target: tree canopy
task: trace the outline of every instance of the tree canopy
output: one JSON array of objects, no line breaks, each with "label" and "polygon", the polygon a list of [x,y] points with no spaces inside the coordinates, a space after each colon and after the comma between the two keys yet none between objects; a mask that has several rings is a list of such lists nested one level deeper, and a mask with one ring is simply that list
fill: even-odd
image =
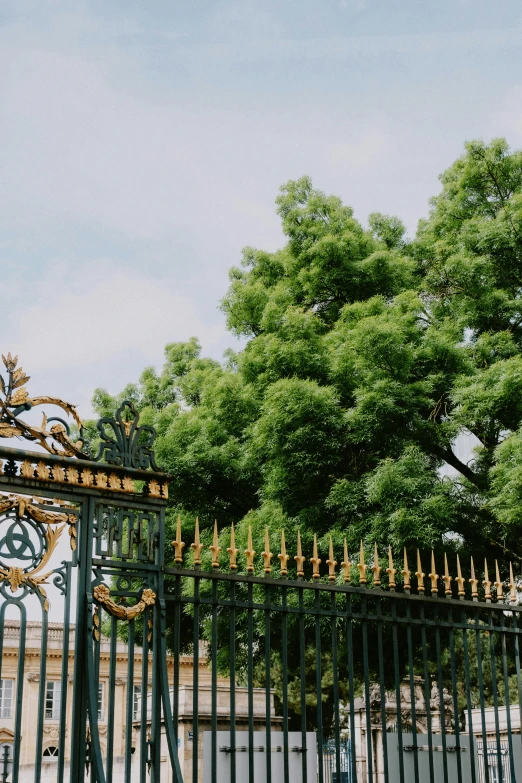
[{"label": "tree canopy", "polygon": [[[157,460],[173,476],[170,488],[170,519],[181,513],[189,539],[196,514],[207,532],[216,518],[221,529],[235,523],[240,541],[248,524],[252,524],[259,552],[265,525],[274,533],[283,527],[291,545],[299,528],[304,541],[332,533],[338,549],[345,535],[352,552],[361,538],[368,544],[438,548],[444,543],[466,552],[522,563],[522,152],[512,152],[504,140],[468,143],[462,156],[441,175],[442,188],[411,240],[399,218],[373,213],[364,227],[341,200],[315,189],[307,176],[283,185],[276,202],[287,244],[275,253],[246,247],[240,265],[230,270],[230,286],[221,304],[230,331],[247,339],[243,350],[228,353],[222,363],[202,357],[197,339],[166,345],[164,370],[145,369],[138,383],[129,385],[117,398],[97,389],[93,405],[98,414],[112,413],[119,398],[133,398],[144,421],[158,428]],[[467,458],[457,455],[459,437],[470,432],[477,447]]]}]

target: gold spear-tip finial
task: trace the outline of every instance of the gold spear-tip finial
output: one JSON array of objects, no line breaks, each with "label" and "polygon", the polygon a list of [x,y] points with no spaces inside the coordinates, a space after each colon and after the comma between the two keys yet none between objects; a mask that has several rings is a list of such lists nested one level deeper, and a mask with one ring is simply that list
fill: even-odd
[{"label": "gold spear-tip finial", "polygon": [[431,594],[436,596],[438,593],[438,582],[439,576],[436,571],[434,553],[432,549],[431,556],[431,572],[429,573],[429,577],[431,581]]},{"label": "gold spear-tip finial", "polygon": [[182,564],[183,559],[182,556],[182,551],[185,545],[185,544],[181,539],[181,519],[179,514],[177,520],[176,533],[176,537],[174,541],[172,541],[172,545],[174,548],[174,560],[176,564]]},{"label": "gold spear-tip finial", "polygon": [[389,545],[388,552],[388,556],[389,564],[386,570],[389,579],[389,583],[388,585],[390,590],[393,591],[395,590],[396,586],[395,578],[396,570],[394,567],[393,560],[391,545]]},{"label": "gold spear-tip finial", "polygon": [[452,578],[449,573],[449,570],[447,558],[447,554],[444,552],[444,565],[445,571],[443,576],[443,580],[445,584],[445,596],[452,596],[452,590],[451,586]]},{"label": "gold spear-tip finial", "polygon": [[404,547],[404,552],[403,556],[404,564],[403,570],[401,571],[404,581],[404,588],[405,592],[410,593],[411,587],[410,581],[411,573],[408,566],[408,561],[407,556],[406,547]]},{"label": "gold spear-tip finial", "polygon": [[305,558],[302,553],[302,548],[300,532],[298,529],[297,536],[297,553],[294,559],[297,564],[297,578],[301,578],[304,577],[304,566]]},{"label": "gold spear-tip finial", "polygon": [[326,562],[329,569],[329,574],[328,578],[330,582],[335,582],[336,578],[335,568],[338,562],[334,559],[333,544],[332,537],[330,534],[329,543],[329,558]]},{"label": "gold spear-tip finial", "polygon": [[464,588],[465,580],[462,575],[460,561],[458,553],[457,556],[457,575],[456,580],[458,588],[458,596],[461,601],[465,596],[465,590]]},{"label": "gold spear-tip finial", "polygon": [[194,566],[201,566],[201,553],[203,546],[200,541],[200,537],[199,522],[198,517],[196,517],[194,543],[191,544],[191,548],[193,549],[194,553]]},{"label": "gold spear-tip finial", "polygon": [[281,529],[281,552],[277,555],[280,562],[280,573],[281,577],[286,577],[288,573],[288,569],[287,564],[288,564],[289,556],[286,551],[286,544],[285,540],[284,529]]},{"label": "gold spear-tip finial", "polygon": [[229,554],[229,560],[230,558],[229,566],[231,570],[237,570],[237,557],[239,550],[235,544],[235,536],[234,525],[232,522],[231,526],[230,537],[230,545],[227,549],[227,553]]},{"label": "gold spear-tip finial", "polygon": [[247,569],[247,573],[251,573],[254,572],[254,557],[256,553],[253,549],[252,538],[252,530],[251,525],[248,526],[247,543],[247,548],[244,552],[246,557]]},{"label": "gold spear-tip finial", "polygon": [[380,587],[381,583],[380,574],[382,570],[379,563],[379,558],[376,541],[374,544],[374,557],[372,569],[373,575],[373,583],[374,587]]},{"label": "gold spear-tip finial", "polygon": [[485,591],[485,598],[486,602],[491,602],[492,598],[491,589],[492,582],[489,579],[487,560],[485,557],[485,567],[483,584]]},{"label": "gold spear-tip finial", "polygon": [[510,592],[510,603],[515,604],[517,603],[517,597],[516,584],[514,580],[512,563],[510,561],[510,580],[509,584]]},{"label": "gold spear-tip finial", "polygon": [[494,583],[496,589],[496,593],[497,601],[503,600],[503,584],[500,578],[499,568],[497,559],[495,561],[496,576],[496,580]]},{"label": "gold spear-tip finial", "polygon": [[219,553],[223,550],[219,545],[218,534],[217,521],[215,521],[213,533],[213,544],[209,548],[212,553],[212,568],[219,568]]},{"label": "gold spear-tip finial", "polygon": [[271,574],[271,560],[274,554],[270,551],[270,547],[269,534],[268,527],[265,527],[264,546],[265,548],[263,552],[261,553],[263,558],[264,564],[264,570],[265,574]]},{"label": "gold spear-tip finial", "polygon": [[423,595],[425,591],[424,582],[425,573],[423,573],[422,568],[419,549],[417,549],[417,571],[415,572],[418,582],[418,592]]},{"label": "gold spear-tip finial", "polygon": [[480,581],[476,578],[473,557],[471,557],[471,576],[468,581],[471,585],[471,590],[472,600],[477,601],[479,596],[478,591],[478,581]]},{"label": "gold spear-tip finial", "polygon": [[368,567],[365,563],[365,555],[363,542],[361,538],[360,545],[359,562],[357,565],[359,572],[359,583],[363,585],[367,583],[366,576],[366,571]]},{"label": "gold spear-tip finial", "polygon": [[313,571],[312,575],[314,579],[318,579],[320,576],[319,570],[319,566],[322,561],[318,556],[317,537],[314,533],[313,553],[313,557],[309,559],[313,567]]},{"label": "gold spear-tip finial", "polygon": [[343,555],[344,553],[344,558],[340,566],[343,568],[344,575],[343,577],[344,583],[349,583],[350,577],[351,564],[348,557],[348,551],[346,538],[344,538],[344,548]]}]

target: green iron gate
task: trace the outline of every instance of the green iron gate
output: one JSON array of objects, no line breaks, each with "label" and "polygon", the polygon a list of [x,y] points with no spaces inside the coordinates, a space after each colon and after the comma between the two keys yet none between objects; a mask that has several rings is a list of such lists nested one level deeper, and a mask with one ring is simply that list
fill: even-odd
[{"label": "green iron gate", "polygon": [[[415,554],[416,570],[410,569],[406,552],[398,569],[391,553],[361,551],[352,559],[341,539],[342,563],[337,563],[332,540],[323,555],[315,541],[248,529],[206,530],[178,521],[173,543],[164,541],[168,477],[155,467],[152,429],[140,425],[132,404],[124,403],[113,418],[98,423],[99,448],[95,459],[82,451],[81,426],[73,407],[49,397],[30,398],[24,390],[25,376],[9,355],[0,422],[0,435],[25,437],[39,445],[39,452],[0,448],[0,781],[123,783],[294,783],[429,781],[433,783],[522,783],[522,685],[520,643],[522,617],[514,572],[489,578],[487,564],[464,575],[454,553],[438,574],[434,556]],[[77,436],[62,417],[45,417],[38,428],[20,419],[38,405],[59,405],[79,426]],[[427,556],[432,561],[429,574],[422,570]]]}]

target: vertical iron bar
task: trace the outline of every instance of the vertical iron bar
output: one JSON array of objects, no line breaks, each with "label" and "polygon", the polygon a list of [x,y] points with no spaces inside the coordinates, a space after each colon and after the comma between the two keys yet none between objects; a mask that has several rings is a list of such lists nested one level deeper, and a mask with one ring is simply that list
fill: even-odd
[{"label": "vertical iron bar", "polygon": [[412,737],[414,752],[414,777],[415,783],[419,780],[418,747],[417,738],[416,712],[415,703],[415,684],[414,675],[413,652],[411,617],[411,602],[407,599],[406,604],[407,632],[408,666],[409,670],[409,680],[411,711],[412,723]]},{"label": "vertical iron bar", "polygon": [[399,767],[400,783],[405,783],[402,731],[401,700],[399,655],[398,640],[397,605],[395,598],[392,602],[392,626],[393,648],[394,672],[396,701],[397,717],[397,730],[399,757]]},{"label": "vertical iron bar", "polygon": [[498,771],[499,783],[503,783],[503,771],[501,747],[498,708],[498,698],[496,676],[496,663],[494,645],[494,627],[493,610],[489,609],[489,626],[490,624],[489,639],[490,645],[489,645],[492,687],[493,702],[495,721],[495,731],[496,747]]},{"label": "vertical iron bar", "polygon": [[60,712],[61,718],[59,731],[58,750],[57,779],[58,783],[63,783],[64,776],[65,754],[65,742],[67,719],[68,677],[69,661],[70,616],[71,586],[71,562],[65,562],[65,593],[64,610],[63,643],[61,676],[62,686]]},{"label": "vertical iron bar", "polygon": [[236,658],[235,654],[236,636],[236,590],[235,581],[230,581],[230,619],[229,621],[230,639],[229,643],[230,647],[230,737],[231,759],[231,783],[236,783],[236,702],[235,698],[236,680]]},{"label": "vertical iron bar", "polygon": [[248,701],[248,769],[249,783],[254,783],[254,717],[253,688],[253,607],[253,586],[250,581],[247,586],[248,594],[247,625],[248,645],[247,654],[248,658],[247,663],[247,679]]},{"label": "vertical iron bar", "polygon": [[283,585],[282,590],[282,680],[283,712],[283,750],[284,756],[283,760],[284,768],[284,783],[290,783],[289,770],[288,720],[288,645],[287,624],[288,620],[287,607],[287,588]]},{"label": "vertical iron bar", "polygon": [[346,597],[347,633],[348,674],[349,682],[349,698],[350,720],[350,730],[349,734],[350,744],[350,757],[352,777],[351,783],[357,783],[357,764],[355,734],[355,720],[354,705],[355,699],[353,648],[352,608],[351,603],[351,594],[347,592]]},{"label": "vertical iron bar", "polygon": [[8,606],[12,605],[17,606],[20,614],[18,659],[16,683],[16,702],[14,728],[14,742],[12,768],[12,778],[14,782],[18,780],[22,734],[21,734],[24,679],[27,617],[25,605],[20,601],[15,599],[5,601],[0,608],[0,678],[2,673],[5,614]]},{"label": "vertical iron bar", "polygon": [[[302,771],[301,771],[303,783],[307,783],[307,765],[306,704],[306,668],[305,653],[306,649],[305,630],[305,625],[304,621],[305,615],[303,589],[300,585],[298,589],[299,611],[299,638],[300,660],[300,699],[301,719]],[[269,783],[268,777],[266,782]]]},{"label": "vertical iron bar", "polygon": [[423,600],[420,607],[420,618],[422,623],[421,628],[421,642],[423,654],[423,668],[424,686],[428,736],[428,751],[429,757],[428,761],[429,767],[430,783],[436,783],[434,773],[433,743],[432,730],[432,723],[430,699],[431,697],[427,650],[427,643],[425,618],[425,604]]},{"label": "vertical iron bar", "polygon": [[271,746],[271,671],[270,648],[271,644],[270,635],[270,610],[271,594],[270,585],[266,583],[265,590],[264,636],[265,654],[265,732],[266,758],[266,779],[267,783],[272,783]]},{"label": "vertical iron bar", "polygon": [[321,654],[321,619],[320,612],[321,608],[320,599],[320,591],[315,587],[315,597],[314,601],[315,617],[316,666],[316,689],[317,711],[317,733],[318,755],[318,779],[319,783],[324,783],[323,736],[322,713],[322,677]]},{"label": "vertical iron bar", "polygon": [[448,783],[447,745],[446,740],[445,710],[444,705],[442,671],[441,648],[441,644],[439,624],[439,608],[437,605],[434,612],[436,625],[435,628],[436,654],[439,697],[440,723],[442,747],[442,755],[444,783]]},{"label": "vertical iron bar", "polygon": [[212,627],[211,632],[212,636],[211,641],[211,689],[212,693],[211,698],[211,783],[217,783],[217,579],[212,579]]},{"label": "vertical iron bar", "polygon": [[[377,629],[378,658],[379,674],[379,682],[381,705],[382,740],[383,756],[383,763],[384,783],[389,783],[388,751],[387,742],[388,740],[386,726],[386,693],[384,677],[383,633],[382,610],[382,600],[379,596],[377,599],[377,614],[378,618]],[[377,768],[375,773],[378,774]]]},{"label": "vertical iron bar", "polygon": [[370,703],[368,653],[368,636],[367,613],[367,596],[363,594],[361,598],[362,628],[363,661],[364,679],[365,708],[366,726],[366,749],[367,759],[366,776],[369,783],[373,783],[373,755],[371,714]]},{"label": "vertical iron bar", "polygon": [[505,694],[506,723],[509,754],[509,760],[511,777],[514,782],[516,779],[514,761],[513,744],[512,729],[511,724],[509,683],[507,657],[506,636],[504,613],[500,612],[500,626],[502,657],[504,684]]},{"label": "vertical iron bar", "polygon": [[[43,604],[43,598],[39,595],[42,614],[42,635],[40,655],[40,670],[39,675],[40,679],[39,686],[38,704],[37,733],[35,747],[35,783],[39,782],[41,776],[41,772],[43,740],[43,725],[45,713],[46,681],[47,657],[48,629],[48,613]],[[60,722],[64,718],[60,714],[59,718]]]},{"label": "vertical iron bar", "polygon": [[198,779],[199,755],[199,618],[200,578],[196,571],[193,576],[194,582],[194,606],[193,629],[193,647],[194,651],[193,674],[193,692],[192,696],[193,704],[193,717],[192,768],[193,782],[197,783]]},{"label": "vertical iron bar", "polygon": [[[455,656],[453,608],[450,604],[449,611],[449,641],[452,685],[452,693],[454,721],[455,741],[456,746],[460,748],[460,733],[458,707],[458,701]],[[458,783],[462,783],[462,754],[460,750],[456,752],[457,760],[457,777]]]},{"label": "vertical iron bar", "polygon": [[467,613],[464,608],[461,613],[461,619],[463,638],[463,649],[464,659],[465,681],[466,697],[468,720],[468,733],[470,744],[470,761],[471,783],[477,783],[475,763],[475,741],[473,731],[473,714],[471,698],[470,675],[470,669],[468,645],[468,628],[467,630],[468,620]]},{"label": "vertical iron bar", "polygon": [[514,641],[515,663],[516,670],[519,710],[519,725],[522,731],[522,675],[520,657],[520,643],[519,645],[520,630],[518,626],[517,613],[513,612]]},{"label": "vertical iron bar", "polygon": [[[111,615],[110,648],[108,694],[107,736],[107,755],[106,774],[108,782],[112,780],[113,772],[114,748],[114,733],[115,709],[116,665],[117,643],[117,618]],[[128,686],[133,688],[132,684]]]},{"label": "vertical iron bar", "polygon": [[134,693],[133,689],[134,681],[134,649],[135,621],[131,620],[128,624],[128,658],[127,675],[126,704],[125,746],[124,773],[124,783],[132,783],[132,758],[133,748],[132,744],[133,738],[133,703]]},{"label": "vertical iron bar", "polygon": [[482,649],[479,611],[475,610],[476,643],[477,666],[480,702],[482,733],[484,767],[484,783],[490,783],[489,767],[488,760],[488,748],[486,728],[485,703],[482,663]]},{"label": "vertical iron bar", "polygon": [[178,749],[179,747],[179,700],[180,678],[181,624],[181,577],[177,574],[175,577],[174,596],[175,594],[174,611],[174,648],[173,655],[174,661],[173,684],[172,705],[173,725],[175,738]]},{"label": "vertical iron bar", "polygon": [[148,629],[149,609],[147,608],[143,614],[142,635],[143,633],[142,648],[141,687],[140,742],[140,770],[139,775],[140,783],[146,783],[147,775],[148,745],[148,645]]},{"label": "vertical iron bar", "polygon": [[78,558],[78,569],[76,611],[74,638],[75,651],[73,680],[74,684],[73,693],[70,748],[71,752],[71,781],[81,780],[84,774],[86,754],[87,705],[88,698],[87,681],[87,659],[90,641],[87,637],[88,617],[88,605],[87,596],[90,591],[92,576],[92,551],[94,536],[93,525],[94,527],[95,504],[94,497],[84,498],[78,520],[79,533],[77,554]]},{"label": "vertical iron bar", "polygon": [[340,740],[339,694],[338,671],[337,659],[338,661],[337,640],[336,592],[332,590],[331,594],[332,650],[333,680],[334,720],[335,761],[337,778],[341,779],[341,763]]}]

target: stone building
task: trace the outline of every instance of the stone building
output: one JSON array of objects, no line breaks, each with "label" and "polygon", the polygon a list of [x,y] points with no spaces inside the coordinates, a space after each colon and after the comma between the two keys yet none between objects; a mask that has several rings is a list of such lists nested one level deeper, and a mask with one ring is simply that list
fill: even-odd
[{"label": "stone building", "polygon": [[[21,685],[22,698],[20,775],[18,783],[33,781],[42,665],[42,623],[28,621],[26,627],[25,656],[20,660],[20,626],[18,621],[5,620],[0,675],[0,745],[13,746],[16,712],[16,700]],[[64,629],[62,624],[49,622],[47,632],[47,650],[45,672],[42,760],[42,782],[55,781],[60,739],[60,716],[63,703],[63,688],[66,687],[65,754],[66,773],[70,759],[70,737],[75,637],[74,626],[70,627],[65,686],[62,676],[64,661]],[[120,640],[116,646],[114,721],[113,783],[123,781],[126,734],[126,716],[128,693],[132,688],[132,748],[136,749],[132,756],[133,778],[138,779],[140,732],[148,729],[141,724],[142,648],[134,648],[134,681],[128,681],[128,646]],[[178,752],[183,776],[190,780],[194,742],[193,730],[193,656],[180,656],[179,677]],[[203,733],[211,728],[211,671],[207,665],[205,645],[200,642],[198,685],[198,752],[202,781]],[[110,640],[102,635],[100,643],[98,710],[102,755],[106,753],[107,735]],[[217,700],[218,730],[230,730],[230,687],[228,679],[218,677]],[[236,687],[236,727],[239,732],[248,725],[248,700],[246,688]],[[254,723],[257,731],[265,727],[265,690],[253,689]],[[161,760],[164,765],[161,780],[169,783],[171,776],[166,739],[163,732]],[[169,682],[173,682],[174,663],[170,656],[167,660]],[[276,731],[282,720],[276,717],[272,698],[272,724]],[[0,780],[2,770],[0,752]]]}]

